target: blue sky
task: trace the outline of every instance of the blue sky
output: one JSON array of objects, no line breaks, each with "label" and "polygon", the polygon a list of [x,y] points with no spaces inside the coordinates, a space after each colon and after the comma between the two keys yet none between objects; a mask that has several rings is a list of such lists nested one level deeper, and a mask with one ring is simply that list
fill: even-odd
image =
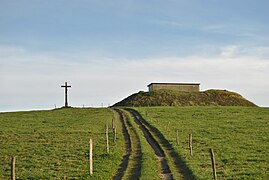
[{"label": "blue sky", "polygon": [[113,1],[99,0],[0,0],[0,80],[1,84],[0,93],[0,111],[6,111],[36,109],[48,109],[53,108],[55,103],[58,107],[63,106],[63,90],[59,86],[66,81],[71,83],[72,87],[70,91],[70,104],[74,106],[96,106],[112,104],[139,90],[147,90],[146,85],[152,82],[200,82],[202,90],[217,88],[238,92],[248,99],[261,106],[269,106],[267,98],[269,93],[269,33],[269,0],[227,0],[223,1],[209,0],[117,0]]}]

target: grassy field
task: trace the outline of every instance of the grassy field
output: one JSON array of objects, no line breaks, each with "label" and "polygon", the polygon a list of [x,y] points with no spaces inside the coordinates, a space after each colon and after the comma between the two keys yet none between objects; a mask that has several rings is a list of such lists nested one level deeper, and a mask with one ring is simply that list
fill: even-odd
[{"label": "grassy field", "polygon": [[[212,174],[211,161],[209,152],[209,148],[213,148],[215,153],[215,157],[217,165],[217,174],[220,179],[269,179],[269,127],[269,108],[245,107],[223,107],[210,106],[206,107],[158,107],[136,108],[151,125],[156,126],[165,137],[171,144],[174,149],[185,159],[187,164],[197,178],[198,179],[212,179]],[[193,137],[193,156],[191,157],[189,153],[188,142],[190,132]],[[176,130],[179,129],[179,146],[176,142]]]},{"label": "grassy field", "polygon": [[[9,113],[0,113],[0,179],[10,179],[10,162],[12,155],[17,157],[16,165],[17,179],[64,179],[64,176],[68,179],[111,179],[117,171],[126,152],[124,138],[121,132],[121,123],[117,121],[117,139],[116,143],[111,142],[113,138],[111,126],[111,121],[113,117],[113,110],[104,108],[96,109],[83,109],[70,108],[45,111],[17,112]],[[247,107],[225,107],[209,106],[199,107],[156,107],[136,108],[148,122],[160,131],[187,164],[197,179],[212,179],[212,172],[209,148],[214,148],[217,167],[217,174],[220,179],[269,179],[269,158],[268,154],[269,144],[269,108]],[[130,115],[126,112],[129,123],[127,128],[133,141],[132,142],[133,150],[124,179],[135,176],[144,179],[152,178],[157,179],[160,169],[153,151],[150,147],[141,131]],[[94,142],[94,174],[90,178],[88,161],[89,151],[88,142],[91,137]],[[110,153],[106,154],[105,126],[108,122],[110,129]],[[193,136],[193,156],[189,156],[188,139],[190,132]],[[179,146],[176,142],[176,129],[179,129]],[[140,169],[138,173],[132,171],[136,168]],[[141,167],[135,167],[136,163]]]},{"label": "grassy field", "polygon": [[[89,139],[92,138],[94,145],[93,157],[94,161],[94,172],[92,179],[110,179],[116,172],[121,162],[124,151],[124,139],[120,130],[116,143],[112,143],[112,133],[110,136],[110,154],[106,154],[105,126],[108,122],[110,127],[113,114],[112,110],[108,109],[77,109],[70,108],[66,109],[60,109],[48,111],[17,112],[11,113],[0,113],[0,179],[9,179],[10,175],[10,162],[11,156],[16,156],[16,177],[19,179],[63,179],[65,176],[68,179],[91,179],[89,175],[89,165],[88,161],[89,151]],[[117,123],[120,129],[120,123]]]}]

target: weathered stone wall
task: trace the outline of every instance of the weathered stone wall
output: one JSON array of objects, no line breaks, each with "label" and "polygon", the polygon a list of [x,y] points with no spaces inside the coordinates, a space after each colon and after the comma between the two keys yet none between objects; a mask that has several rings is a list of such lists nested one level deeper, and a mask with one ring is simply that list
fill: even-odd
[{"label": "weathered stone wall", "polygon": [[148,86],[150,92],[156,90],[176,90],[180,91],[195,92],[199,92],[199,84],[167,84],[169,83],[165,84],[157,84],[157,83],[155,84],[153,83]]}]

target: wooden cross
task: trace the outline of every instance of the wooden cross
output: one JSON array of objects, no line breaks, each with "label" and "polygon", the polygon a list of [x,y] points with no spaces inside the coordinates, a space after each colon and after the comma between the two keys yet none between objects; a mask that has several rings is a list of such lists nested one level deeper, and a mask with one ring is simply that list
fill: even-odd
[{"label": "wooden cross", "polygon": [[71,87],[69,84],[68,86],[66,81],[65,84],[65,85],[60,86],[65,88],[65,106],[63,107],[68,107],[67,94],[68,88],[72,88]]}]

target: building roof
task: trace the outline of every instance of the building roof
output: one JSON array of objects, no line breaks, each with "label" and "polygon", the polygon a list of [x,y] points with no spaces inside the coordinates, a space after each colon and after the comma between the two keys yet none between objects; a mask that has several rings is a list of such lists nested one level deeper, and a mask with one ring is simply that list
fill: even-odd
[{"label": "building roof", "polygon": [[150,83],[148,86],[148,87],[154,84],[159,85],[200,85],[200,83]]}]

